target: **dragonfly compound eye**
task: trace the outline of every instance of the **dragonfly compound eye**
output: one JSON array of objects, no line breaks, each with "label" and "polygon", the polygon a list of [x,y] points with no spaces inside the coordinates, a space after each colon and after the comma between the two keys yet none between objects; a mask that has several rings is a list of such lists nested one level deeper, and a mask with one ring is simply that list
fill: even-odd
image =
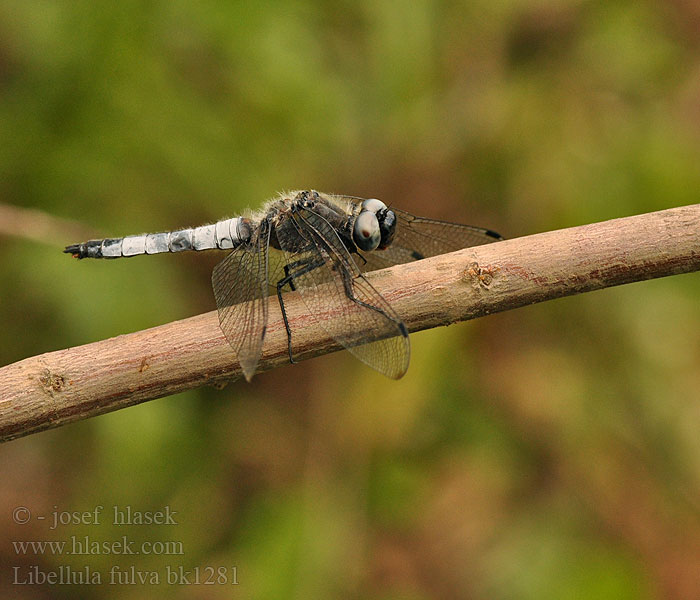
[{"label": "dragonfly compound eye", "polygon": [[379,210],[386,209],[386,205],[381,201],[373,198],[374,199],[367,199],[362,202],[362,211],[369,211],[376,214]]},{"label": "dragonfly compound eye", "polygon": [[372,212],[364,209],[357,217],[353,229],[353,241],[360,250],[369,251],[376,249],[381,241],[381,234],[378,220],[376,215]]}]

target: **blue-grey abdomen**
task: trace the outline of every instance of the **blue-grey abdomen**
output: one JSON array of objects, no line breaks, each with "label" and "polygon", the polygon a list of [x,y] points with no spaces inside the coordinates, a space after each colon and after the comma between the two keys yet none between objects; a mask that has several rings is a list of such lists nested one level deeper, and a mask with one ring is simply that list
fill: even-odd
[{"label": "blue-grey abdomen", "polygon": [[76,258],[116,258],[159,253],[187,251],[185,250],[231,249],[249,241],[252,230],[250,220],[240,217],[236,217],[218,222],[214,224],[168,232],[93,240],[84,243],[67,246],[64,252],[73,254]]}]

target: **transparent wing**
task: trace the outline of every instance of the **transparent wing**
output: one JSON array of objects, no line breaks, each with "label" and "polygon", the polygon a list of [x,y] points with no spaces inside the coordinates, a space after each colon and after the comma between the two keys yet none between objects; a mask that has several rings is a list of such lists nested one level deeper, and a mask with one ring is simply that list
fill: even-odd
[{"label": "transparent wing", "polygon": [[269,223],[264,219],[250,243],[241,246],[230,253],[213,269],[212,284],[222,331],[238,357],[246,380],[250,381],[254,374],[261,354],[268,316],[268,253],[270,230]]},{"label": "transparent wing", "polygon": [[276,286],[278,281],[285,277],[285,267],[287,264],[287,257],[282,251],[271,247],[269,251],[268,260],[268,296],[276,296]]},{"label": "transparent wing", "polygon": [[472,226],[419,217],[398,209],[390,207],[397,217],[397,227],[393,242],[387,249],[361,253],[367,263],[361,266],[362,271],[366,272],[442,254],[465,248],[498,241],[504,239],[497,233],[490,230]]},{"label": "transparent wing", "polygon": [[[335,317],[321,322],[327,333],[364,363],[391,378],[398,379],[406,372],[409,363],[410,349],[407,330],[400,318],[384,299],[363,276],[333,228],[325,219],[312,211],[303,209],[293,214],[276,228],[279,244],[285,254],[294,285],[299,292],[311,315],[330,312]],[[367,339],[375,340],[368,343]]]}]

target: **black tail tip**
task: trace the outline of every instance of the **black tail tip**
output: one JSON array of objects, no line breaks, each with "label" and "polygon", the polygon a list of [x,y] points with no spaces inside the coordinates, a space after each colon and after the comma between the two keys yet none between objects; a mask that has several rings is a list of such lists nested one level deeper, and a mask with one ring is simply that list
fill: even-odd
[{"label": "black tail tip", "polygon": [[72,245],[66,246],[63,252],[66,253],[73,255],[75,257],[80,257],[80,245],[78,244],[74,244]]}]

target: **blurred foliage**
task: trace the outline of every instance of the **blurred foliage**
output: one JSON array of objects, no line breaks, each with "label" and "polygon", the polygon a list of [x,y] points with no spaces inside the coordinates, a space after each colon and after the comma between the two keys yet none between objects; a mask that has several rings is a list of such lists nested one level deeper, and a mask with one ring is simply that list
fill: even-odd
[{"label": "blurred foliage", "polygon": [[[387,381],[341,353],[281,369],[219,391],[203,388],[9,443],[0,448],[3,478],[0,594],[4,597],[166,598],[532,598],[692,598],[700,588],[700,302],[700,279],[687,275],[574,297],[415,335],[410,373],[400,382]],[[256,206],[281,189],[307,188],[381,198],[413,212],[491,227],[511,237],[697,202],[700,171],[700,7],[687,0],[660,3],[620,0],[330,1],[249,2],[0,0],[0,202],[74,220],[96,235],[119,235],[197,225]],[[217,257],[178,255],[106,263],[69,261],[57,247],[18,236],[0,238],[0,365],[214,309],[208,276]],[[87,566],[106,575],[112,566],[165,572],[166,567],[237,566],[238,585],[13,586],[12,567]],[[17,555],[9,540],[66,539],[72,536],[182,541],[183,555]],[[177,510],[177,526],[66,525],[50,532],[46,522],[12,523],[12,507],[27,506],[36,514],[93,509],[96,505]]]}]

